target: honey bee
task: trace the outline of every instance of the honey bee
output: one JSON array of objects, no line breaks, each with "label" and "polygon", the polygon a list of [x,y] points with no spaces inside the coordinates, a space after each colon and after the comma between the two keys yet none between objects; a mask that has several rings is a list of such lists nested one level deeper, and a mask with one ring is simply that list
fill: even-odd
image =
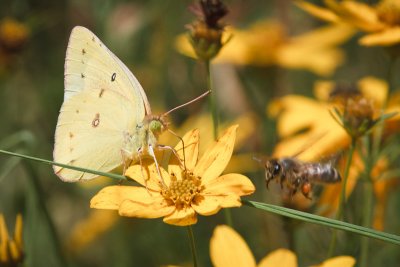
[{"label": "honey bee", "polygon": [[305,162],[289,157],[276,159],[270,159],[265,161],[265,168],[266,186],[268,190],[269,183],[273,180],[280,183],[281,188],[287,188],[291,196],[292,196],[300,189],[302,193],[306,198],[311,199],[310,195],[313,183],[336,183],[341,181],[341,177],[338,171],[329,163],[309,162]]}]

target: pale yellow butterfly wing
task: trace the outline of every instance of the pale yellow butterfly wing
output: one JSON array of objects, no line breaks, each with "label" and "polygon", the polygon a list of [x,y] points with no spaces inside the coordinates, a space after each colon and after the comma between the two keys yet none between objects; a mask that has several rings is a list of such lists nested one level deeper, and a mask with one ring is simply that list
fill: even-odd
[{"label": "pale yellow butterfly wing", "polygon": [[[64,102],[61,108],[55,136],[54,161],[75,166],[106,172],[110,171],[124,163],[121,151],[124,147],[125,137],[128,134],[132,135],[137,124],[142,122],[145,115],[150,113],[150,107],[145,94],[138,81],[128,69],[94,34],[84,27],[75,27],[71,34],[67,50],[65,66],[65,87]],[[91,179],[98,176],[55,166],[54,167],[55,172],[62,180],[71,182]]]},{"label": "pale yellow butterfly wing", "polygon": [[[56,143],[54,153],[54,161],[70,165],[107,172],[112,170],[121,165],[123,161],[121,150],[124,146],[124,134],[128,133],[132,134],[133,131],[127,129],[134,129],[136,123],[126,114],[134,114],[135,110],[129,101],[114,91],[93,90],[86,90],[73,96],[62,105],[56,131]],[[97,175],[54,166],[56,173],[62,180],[72,182],[80,180],[87,180],[97,177]]]}]

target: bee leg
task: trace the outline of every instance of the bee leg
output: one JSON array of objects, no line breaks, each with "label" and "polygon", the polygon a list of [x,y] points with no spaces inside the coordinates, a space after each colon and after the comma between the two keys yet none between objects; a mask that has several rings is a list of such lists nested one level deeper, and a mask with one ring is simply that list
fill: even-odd
[{"label": "bee leg", "polygon": [[286,176],[285,175],[281,175],[280,184],[281,189],[283,189],[283,183],[285,182],[286,178]]},{"label": "bee leg", "polygon": [[266,188],[269,189],[269,184],[272,179],[266,179]]}]

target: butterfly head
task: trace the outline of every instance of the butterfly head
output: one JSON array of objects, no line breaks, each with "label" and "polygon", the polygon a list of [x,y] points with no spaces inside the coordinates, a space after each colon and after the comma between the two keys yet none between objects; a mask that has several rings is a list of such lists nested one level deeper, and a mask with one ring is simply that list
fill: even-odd
[{"label": "butterfly head", "polygon": [[164,116],[154,116],[152,115],[147,118],[148,124],[148,129],[157,137],[166,130],[168,129],[168,123],[165,118]]}]

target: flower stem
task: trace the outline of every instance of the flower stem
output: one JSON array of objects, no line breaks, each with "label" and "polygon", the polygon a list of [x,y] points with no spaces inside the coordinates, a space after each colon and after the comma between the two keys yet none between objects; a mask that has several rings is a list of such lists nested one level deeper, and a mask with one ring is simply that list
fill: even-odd
[{"label": "flower stem", "polygon": [[188,235],[190,243],[192,255],[193,262],[193,266],[196,267],[198,266],[197,260],[197,256],[194,237],[193,231],[191,225],[187,226]]},{"label": "flower stem", "polygon": [[[363,186],[363,199],[364,199],[363,203],[364,207],[363,212],[363,219],[362,226],[366,227],[370,227],[371,226],[371,222],[373,205],[373,185],[371,180],[369,179],[365,179]],[[369,247],[369,239],[362,236],[361,241],[361,246],[360,257],[359,266],[362,267],[366,267],[368,263]]]},{"label": "flower stem", "polygon": [[347,182],[354,152],[355,150],[356,143],[356,139],[352,138],[351,144],[348,153],[348,155],[345,167],[343,180],[342,185],[339,202],[338,209],[336,216],[336,219],[341,220],[343,217],[343,213],[346,202],[346,190]]},{"label": "flower stem", "polygon": [[211,64],[209,60],[205,61],[205,62],[207,74],[207,84],[208,90],[212,91],[211,92],[210,97],[210,104],[211,112],[213,123],[213,127],[214,139],[217,140],[218,138],[218,132],[219,122],[218,111],[216,101],[216,94],[215,90],[212,89],[211,68]]},{"label": "flower stem", "polygon": [[[213,132],[214,140],[217,140],[218,138],[219,122],[219,118],[217,105],[216,92],[212,87],[211,68],[211,64],[210,60],[206,60],[205,63],[206,67],[207,83],[208,90],[212,91],[211,92],[210,97],[210,104],[211,114],[213,122]],[[233,224],[232,215],[230,209],[224,209],[225,219],[227,225],[233,228]]]},{"label": "flower stem", "polygon": [[[346,187],[350,168],[353,156],[355,150],[356,140],[355,138],[352,138],[351,144],[349,149],[346,163],[343,178],[342,186],[339,201],[337,214],[336,212],[336,218],[337,220],[341,220],[343,216],[343,212],[345,205],[346,199]],[[328,251],[328,258],[332,257],[334,253],[336,245],[337,234],[337,230],[333,230],[331,240]]]}]

